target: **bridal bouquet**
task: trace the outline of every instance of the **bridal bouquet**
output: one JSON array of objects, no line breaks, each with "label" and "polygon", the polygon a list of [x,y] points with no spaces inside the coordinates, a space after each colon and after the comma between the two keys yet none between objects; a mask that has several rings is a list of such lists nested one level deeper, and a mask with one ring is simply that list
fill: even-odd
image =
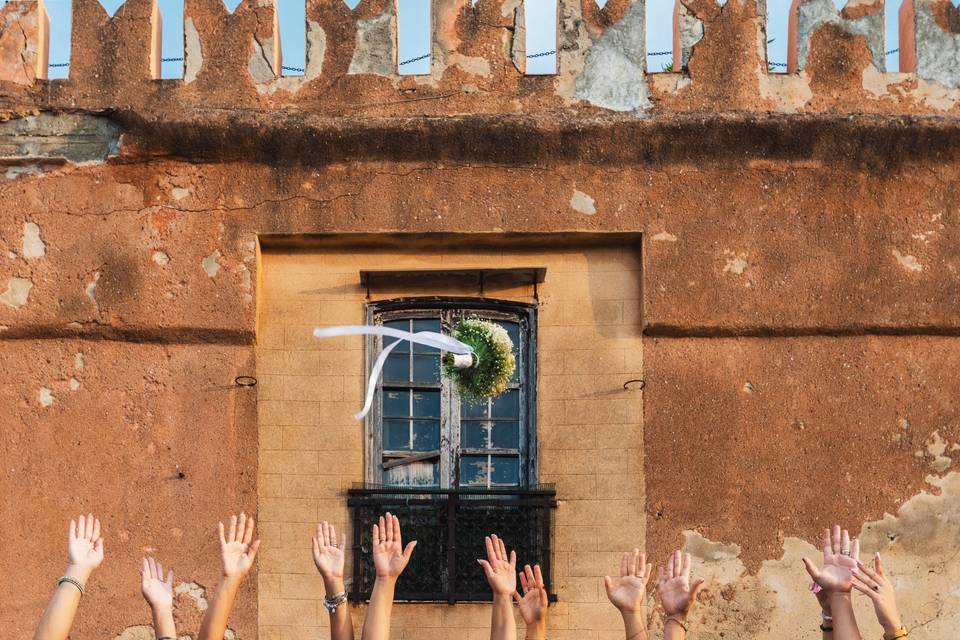
[{"label": "bridal bouquet", "polygon": [[504,392],[516,366],[512,341],[505,329],[498,324],[477,318],[467,318],[458,322],[454,331],[454,338],[470,346],[472,350],[470,354],[460,355],[448,352],[443,357],[443,373],[451,380],[463,400],[474,401],[499,395]]}]

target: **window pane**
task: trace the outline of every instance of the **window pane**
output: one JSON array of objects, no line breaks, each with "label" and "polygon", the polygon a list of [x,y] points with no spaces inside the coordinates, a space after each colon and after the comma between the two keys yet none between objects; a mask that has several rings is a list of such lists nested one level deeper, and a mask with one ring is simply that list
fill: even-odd
[{"label": "window pane", "polygon": [[399,466],[383,471],[384,484],[395,486],[439,486],[439,463],[432,461],[422,461]]},{"label": "window pane", "polygon": [[[410,345],[409,341],[401,340],[391,336],[383,336],[383,346],[385,347],[395,342],[399,342],[392,353],[409,353],[410,349]],[[410,321],[404,319],[385,322],[383,324],[384,326],[402,331],[410,331]]]},{"label": "window pane", "polygon": [[492,464],[491,481],[492,485],[509,485],[511,486],[519,484],[519,459],[516,457],[492,457],[491,464]]},{"label": "window pane", "polygon": [[[436,333],[441,333],[440,319],[417,319],[413,321],[413,332],[428,331]],[[433,347],[417,344],[413,345],[414,353],[437,353],[440,351]]]},{"label": "window pane", "polygon": [[432,421],[424,420],[415,420],[413,425],[414,431],[413,450],[418,451],[434,451],[439,449],[440,437],[440,424],[439,420]]},{"label": "window pane", "polygon": [[484,449],[488,448],[488,429],[489,423],[476,421],[464,421],[461,426],[461,447],[469,449]]},{"label": "window pane", "polygon": [[464,456],[461,458],[460,477],[460,482],[461,486],[486,486],[488,470],[487,468],[488,462],[487,456]]},{"label": "window pane", "polygon": [[410,450],[410,428],[409,421],[405,420],[383,420],[383,446],[384,450],[394,451],[399,450]]},{"label": "window pane", "polygon": [[519,350],[521,345],[520,338],[520,328],[519,323],[513,322],[501,321],[497,323],[505,328],[513,344],[513,352],[517,365],[510,380],[512,382],[519,382],[520,376],[520,365]]},{"label": "window pane", "polygon": [[520,394],[519,390],[515,389],[506,392],[492,400],[492,417],[499,418],[519,418],[519,400]]},{"label": "window pane", "polygon": [[487,399],[480,401],[474,401],[465,399],[461,399],[461,416],[464,418],[485,418],[489,417],[488,403]]},{"label": "window pane", "polygon": [[424,382],[435,383],[440,381],[440,361],[439,354],[435,355],[414,355],[413,369],[414,373],[413,380],[417,382]]},{"label": "window pane", "polygon": [[492,443],[491,448],[514,449],[519,449],[519,422],[495,422],[492,426]]},{"label": "window pane", "polygon": [[394,352],[389,355],[386,361],[383,371],[383,380],[390,382],[409,382],[409,355],[405,354],[398,354]]},{"label": "window pane", "polygon": [[402,417],[410,415],[409,410],[409,406],[410,392],[403,390],[383,390],[383,417]]},{"label": "window pane", "polygon": [[423,417],[440,418],[440,391],[419,391],[413,393],[413,415],[417,417]]}]

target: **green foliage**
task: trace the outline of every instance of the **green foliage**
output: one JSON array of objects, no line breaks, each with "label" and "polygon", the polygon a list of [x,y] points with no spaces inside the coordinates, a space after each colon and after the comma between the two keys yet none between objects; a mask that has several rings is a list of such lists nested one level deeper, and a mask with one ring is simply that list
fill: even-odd
[{"label": "green foliage", "polygon": [[512,341],[504,328],[497,324],[477,318],[466,318],[457,323],[454,333],[455,338],[471,346],[476,357],[476,363],[473,367],[462,369],[452,366],[452,354],[447,354],[444,360],[444,374],[451,379],[461,398],[471,402],[502,394],[505,390],[516,366]]}]

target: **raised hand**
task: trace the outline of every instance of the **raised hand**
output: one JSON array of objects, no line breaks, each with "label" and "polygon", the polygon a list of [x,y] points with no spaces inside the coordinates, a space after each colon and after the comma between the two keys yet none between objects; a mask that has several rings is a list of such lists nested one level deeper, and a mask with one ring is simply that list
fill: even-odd
[{"label": "raised hand", "polygon": [[874,606],[878,621],[883,627],[885,634],[891,635],[902,628],[902,624],[897,607],[893,585],[883,569],[880,553],[876,553],[874,557],[874,569],[872,570],[861,562],[857,561],[857,567],[853,569],[854,578],[853,587],[870,598]]},{"label": "raised hand", "polygon": [[409,561],[417,542],[413,541],[403,547],[399,519],[388,512],[379,518],[379,522],[373,525],[372,536],[372,552],[377,578],[395,579],[403,572]]},{"label": "raised hand", "polygon": [[219,531],[223,573],[224,577],[235,577],[242,578],[246,576],[252,567],[260,544],[260,539],[253,541],[255,521],[252,517],[248,519],[245,514],[241,513],[238,519],[235,515],[231,516],[229,530],[226,535],[223,523],[219,523]]},{"label": "raised hand", "polygon": [[325,580],[342,580],[344,575],[346,539],[346,534],[342,535],[338,546],[335,526],[325,521],[316,525],[316,532],[312,540],[313,546],[313,558],[318,571]]},{"label": "raised hand", "polygon": [[807,571],[816,584],[829,593],[849,593],[853,586],[853,571],[857,566],[860,544],[858,539],[854,539],[851,545],[848,530],[841,530],[838,524],[831,530],[825,528],[822,539],[823,568],[819,569],[809,558],[802,558]]},{"label": "raised hand", "polygon": [[659,571],[658,589],[662,606],[668,619],[672,617],[684,619],[694,604],[697,594],[704,583],[704,579],[696,579],[691,586],[690,580],[691,560],[690,554],[683,554],[678,550],[670,557],[666,571],[662,567]]},{"label": "raised hand", "polygon": [[104,542],[100,535],[100,521],[91,514],[81,515],[75,520],[71,520],[68,533],[68,558],[70,566],[84,571],[88,574],[102,563],[104,558]]},{"label": "raised hand", "polygon": [[603,579],[608,598],[613,605],[622,612],[641,612],[645,608],[646,586],[652,572],[652,566],[646,562],[646,555],[636,548],[631,552],[624,553],[621,559],[618,578],[614,579],[607,575]]},{"label": "raised hand", "polygon": [[516,590],[513,595],[518,606],[521,616],[528,628],[528,638],[532,637],[530,631],[535,627],[545,629],[545,623],[549,602],[540,566],[537,564],[531,569],[530,565],[525,565],[523,571],[518,573],[523,594],[522,597]]},{"label": "raised hand", "polygon": [[484,538],[487,555],[487,560],[478,559],[478,563],[482,566],[488,582],[495,595],[504,595],[511,597],[516,592],[517,576],[516,567],[517,559],[515,551],[511,551],[508,557],[503,540],[493,534]]},{"label": "raised hand", "polygon": [[162,564],[151,558],[143,558],[141,572],[141,590],[144,597],[153,610],[172,610],[173,602],[173,570],[169,571],[165,581]]}]

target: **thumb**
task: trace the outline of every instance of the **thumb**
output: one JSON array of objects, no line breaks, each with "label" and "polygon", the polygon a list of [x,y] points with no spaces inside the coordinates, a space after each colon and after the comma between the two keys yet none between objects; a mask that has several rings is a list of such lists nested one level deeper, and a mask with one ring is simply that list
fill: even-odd
[{"label": "thumb", "polygon": [[255,559],[257,552],[261,542],[258,538],[249,547],[246,555],[249,557],[251,562]]},{"label": "thumb", "polygon": [[488,561],[481,559],[476,560],[481,566],[487,578],[491,578],[492,574],[492,570],[491,566]]},{"label": "thumb", "polygon": [[514,591],[512,595],[513,598],[517,605],[522,605],[523,600],[522,599],[519,593],[520,592]]},{"label": "thumb", "polygon": [[608,599],[612,599],[613,591],[614,593],[613,581],[610,576],[603,576],[603,583],[607,593]]},{"label": "thumb", "polygon": [[820,572],[812,561],[808,558],[804,557],[802,560],[807,571],[810,576],[816,581],[820,576]]},{"label": "thumb", "polygon": [[417,541],[410,541],[406,546],[403,552],[403,556],[408,562],[414,549],[417,545]]},{"label": "thumb", "polygon": [[691,587],[690,592],[690,596],[689,601],[691,605],[696,601],[696,598],[703,585],[706,581],[702,578],[698,578]]},{"label": "thumb", "polygon": [[509,559],[510,563],[513,568],[516,568],[517,560],[517,556],[516,551],[511,551],[510,554]]}]

